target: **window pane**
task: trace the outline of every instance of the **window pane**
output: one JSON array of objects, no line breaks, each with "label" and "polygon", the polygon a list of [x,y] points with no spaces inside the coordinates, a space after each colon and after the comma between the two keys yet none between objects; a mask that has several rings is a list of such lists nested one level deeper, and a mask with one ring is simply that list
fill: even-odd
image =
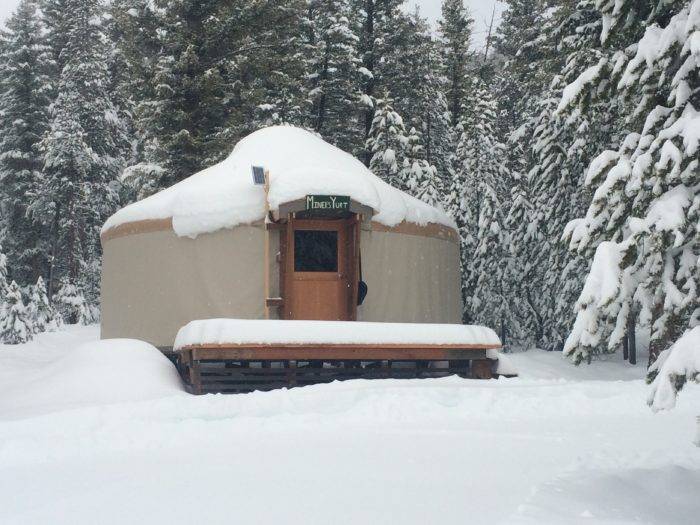
[{"label": "window pane", "polygon": [[297,272],[337,272],[338,267],[337,254],[338,249],[337,242],[337,231],[299,230],[295,230],[294,235],[294,270]]}]

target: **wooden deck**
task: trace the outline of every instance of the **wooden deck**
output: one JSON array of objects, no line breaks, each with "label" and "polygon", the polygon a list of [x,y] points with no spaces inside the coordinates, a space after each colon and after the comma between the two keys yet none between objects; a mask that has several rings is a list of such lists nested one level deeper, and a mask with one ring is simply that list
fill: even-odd
[{"label": "wooden deck", "polygon": [[243,393],[258,390],[262,391],[352,379],[402,379],[440,377],[455,374],[465,377],[485,379],[491,378],[496,360],[487,358],[487,350],[501,348],[494,345],[431,345],[303,344],[268,345],[256,344],[234,345],[218,344],[189,345],[177,350],[178,368],[190,392],[197,394],[212,393]]}]

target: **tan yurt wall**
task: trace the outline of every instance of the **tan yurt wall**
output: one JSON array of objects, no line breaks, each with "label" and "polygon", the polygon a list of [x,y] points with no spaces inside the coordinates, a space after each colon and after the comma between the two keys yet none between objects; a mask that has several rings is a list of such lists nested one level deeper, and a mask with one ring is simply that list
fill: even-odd
[{"label": "tan yurt wall", "polygon": [[170,229],[115,236],[106,235],[103,239],[102,298],[102,338],[123,337],[140,339],[161,347],[171,347],[180,327],[193,320],[217,317],[248,318],[262,318],[264,289],[263,265],[264,233],[262,226],[240,226],[200,235],[194,239],[179,237]]},{"label": "tan yurt wall", "polygon": [[361,240],[362,276],[368,287],[368,294],[363,305],[358,308],[358,319],[363,321],[437,323],[461,323],[461,305],[459,259],[459,245],[456,238],[445,238],[438,235],[439,231],[409,225],[394,231],[362,231]]}]

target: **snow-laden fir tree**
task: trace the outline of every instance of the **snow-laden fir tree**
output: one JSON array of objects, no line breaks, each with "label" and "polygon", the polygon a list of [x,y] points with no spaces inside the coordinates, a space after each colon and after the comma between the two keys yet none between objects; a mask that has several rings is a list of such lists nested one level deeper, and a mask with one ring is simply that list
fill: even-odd
[{"label": "snow-laden fir tree", "polygon": [[358,50],[358,39],[353,30],[351,19],[353,15],[349,0],[332,0],[320,2],[315,0],[309,0],[305,23],[308,36],[305,53],[307,55],[306,64],[311,102],[307,119],[309,127],[319,134],[327,141],[348,151],[356,150],[361,147],[360,141],[362,137],[359,121],[352,117],[356,112],[363,75],[372,75],[369,71],[360,71],[361,63]]},{"label": "snow-laden fir tree", "polygon": [[442,41],[442,63],[443,73],[447,81],[446,96],[453,123],[459,123],[463,106],[463,101],[468,91],[469,78],[470,44],[472,29],[474,22],[464,4],[463,0],[442,0],[442,17],[438,24],[439,33]]},{"label": "snow-laden fir tree", "polygon": [[[137,125],[143,151],[136,170],[131,173],[137,180],[159,189],[168,186],[224,158],[242,137],[265,125],[283,123],[302,125],[308,97],[303,40],[303,23],[306,4],[303,0],[290,0],[283,2],[194,2],[187,0],[156,0],[147,8],[156,28],[157,45],[148,44],[144,51],[152,54],[143,66],[150,69],[144,97],[136,106]],[[129,53],[129,59],[132,63],[140,60],[137,53]],[[157,184],[148,183],[149,176],[158,178]]]},{"label": "snow-laden fir tree", "polygon": [[403,156],[403,160],[399,177],[401,188],[422,201],[434,206],[440,206],[441,192],[440,181],[436,168],[427,162],[422,133],[412,127],[407,133]]},{"label": "snow-laden fir tree", "polygon": [[353,19],[354,31],[358,38],[358,50],[361,61],[360,71],[362,75],[361,90],[357,108],[362,112],[360,125],[363,129],[364,151],[354,152],[369,166],[374,154],[367,146],[373,128],[377,99],[393,89],[392,79],[396,77],[397,60],[401,57],[395,50],[405,29],[406,16],[401,8],[402,0],[351,0],[351,5],[354,15]]},{"label": "snow-laden fir tree", "polygon": [[58,77],[69,57],[65,50],[67,46],[71,27],[72,0],[39,0],[39,7],[44,21],[45,41],[50,50],[51,55],[51,59],[54,65],[54,74]]},{"label": "snow-laden fir tree", "polygon": [[[417,193],[432,195],[434,191],[439,197],[433,196],[426,198],[426,202],[441,203],[445,188],[454,173],[456,139],[454,128],[451,122],[445,94],[447,83],[441,71],[441,43],[434,38],[429,24],[420,15],[418,11],[409,16],[408,22],[410,30],[401,49],[401,59],[397,61],[397,77],[390,80],[394,87],[391,91],[397,112],[404,117],[409,134],[409,142],[421,150],[421,158],[426,161],[428,167],[435,172],[435,177],[424,178],[426,189]],[[412,135],[411,128],[415,129],[416,133]]]},{"label": "snow-laden fir tree", "polygon": [[[470,87],[463,103],[462,117],[459,125],[460,135],[457,151],[459,163],[459,183],[455,183],[455,188],[462,187],[457,216],[459,218],[462,265],[462,288],[464,304],[464,321],[471,321],[477,319],[493,327],[500,326],[501,317],[512,318],[510,314],[504,315],[500,311],[497,318],[495,308],[483,308],[486,304],[493,305],[502,298],[500,289],[489,288],[487,272],[492,271],[498,266],[503,253],[503,210],[507,209],[510,190],[510,178],[506,167],[504,145],[498,141],[496,129],[496,104],[484,81],[477,78]],[[449,206],[454,210],[455,204]]]},{"label": "snow-laden fir tree", "polygon": [[31,285],[27,307],[33,327],[34,333],[39,333],[47,331],[52,331],[58,328],[60,320],[57,315],[54,309],[49,302],[45,284],[43,279],[40,275],[35,285]]},{"label": "snow-laden fir tree", "polygon": [[376,108],[369,136],[366,142],[366,150],[371,153],[371,159],[369,165],[371,171],[393,187],[402,188],[402,171],[404,167],[404,154],[408,141],[406,129],[402,117],[394,110],[392,98],[388,94],[376,100]]},{"label": "snow-laden fir tree", "polygon": [[78,287],[69,282],[65,281],[61,285],[52,302],[60,316],[62,322],[69,324],[80,324],[87,325],[92,323],[94,319],[93,313],[82,292]]},{"label": "snow-laden fir tree", "polygon": [[19,344],[29,342],[33,337],[33,328],[29,312],[23,302],[20,289],[16,282],[12,281],[10,285],[8,286],[0,312],[0,341],[9,344]]},{"label": "snow-laden fir tree", "polygon": [[35,0],[23,0],[8,21],[1,37],[2,56],[0,63],[0,234],[4,241],[4,248],[13,263],[11,268],[12,278],[21,282],[32,282],[47,266],[47,252],[42,225],[28,213],[28,206],[34,196],[42,190],[41,172],[43,161],[38,145],[48,127],[49,113],[52,91],[52,63]]},{"label": "snow-laden fir tree", "polygon": [[[685,332],[700,323],[699,278],[700,235],[697,230],[700,208],[700,116],[700,59],[693,45],[700,31],[700,0],[692,0],[663,27],[650,26],[633,50],[634,54],[619,53],[611,71],[617,88],[647,114],[638,130],[628,134],[618,149],[603,152],[590,164],[585,183],[596,188],[592,202],[584,218],[571,223],[566,232],[572,248],[580,253],[593,254],[591,269],[578,302],[576,322],[564,350],[577,362],[588,361],[598,353],[610,352],[621,346],[632,314],[639,309],[639,323],[651,327],[649,358],[650,365]],[[600,73],[605,70],[604,62],[584,79],[589,83],[611,82]]]},{"label": "snow-laden fir tree", "polygon": [[[117,177],[123,166],[122,158],[126,144],[122,122],[108,92],[107,43],[101,27],[102,4],[96,0],[70,0],[66,5],[70,15],[70,23],[64,53],[66,60],[58,84],[56,101],[52,104],[50,129],[41,143],[44,159],[42,190],[29,208],[36,218],[42,218],[49,231],[51,251],[48,288],[51,295],[58,278],[65,274],[73,283],[83,276],[87,261],[100,257],[99,230],[104,221],[118,206]],[[83,286],[90,291],[92,300],[96,300],[98,281],[94,274],[84,279]]]},{"label": "snow-laden fir tree", "polygon": [[[541,97],[537,116],[528,126],[532,131],[531,167],[528,174],[533,206],[532,227],[540,243],[532,247],[528,268],[532,278],[524,282],[533,289],[524,291],[524,296],[530,298],[533,315],[533,323],[537,325],[536,340],[540,347],[560,350],[573,322],[573,307],[583,284],[583,276],[587,270],[587,259],[569,251],[561,239],[567,222],[583,213],[590,199],[583,183],[585,169],[595,155],[607,147],[615,144],[615,112],[619,110],[616,102],[588,97],[579,107],[562,103],[564,88],[588,68],[597,63],[603,55],[600,42],[601,18],[591,0],[581,0],[573,8],[564,6],[548,22],[544,48],[556,50],[544,56],[545,64],[553,64],[554,69],[561,67],[561,74],[554,77],[549,88]],[[557,54],[565,56],[564,63],[560,64]]]}]

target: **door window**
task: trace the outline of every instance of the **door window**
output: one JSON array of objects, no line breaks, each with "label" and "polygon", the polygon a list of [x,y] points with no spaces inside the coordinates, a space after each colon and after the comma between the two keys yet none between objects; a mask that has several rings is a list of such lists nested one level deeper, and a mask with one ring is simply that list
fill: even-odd
[{"label": "door window", "polygon": [[313,230],[294,230],[294,272],[338,272],[338,231]]}]

